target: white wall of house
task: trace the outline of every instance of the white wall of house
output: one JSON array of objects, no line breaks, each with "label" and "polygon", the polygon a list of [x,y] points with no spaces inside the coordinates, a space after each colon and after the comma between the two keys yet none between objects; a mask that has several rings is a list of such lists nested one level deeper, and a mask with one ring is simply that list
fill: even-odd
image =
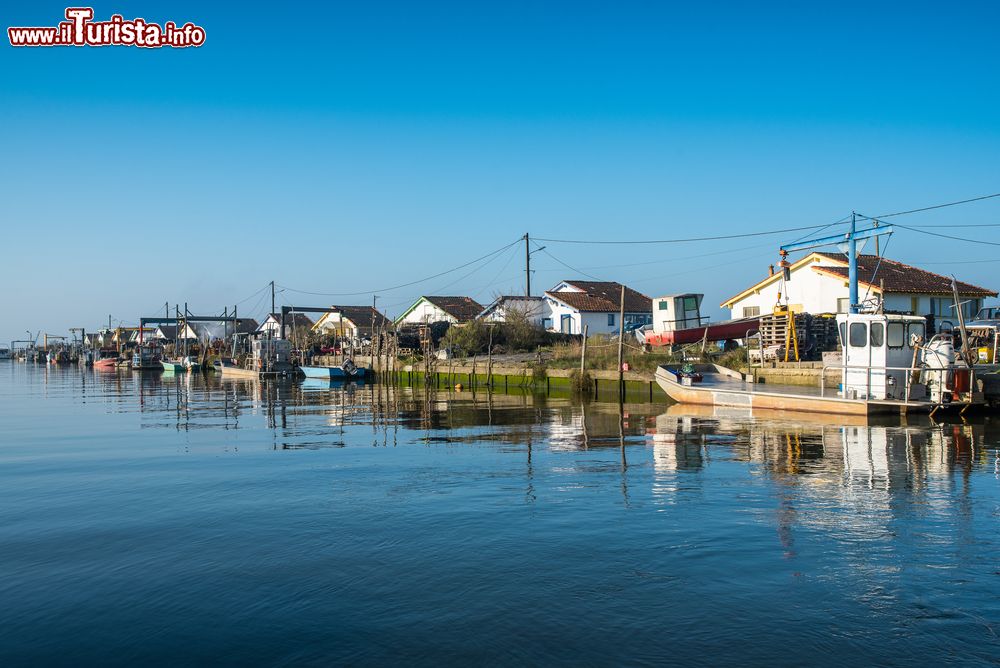
[{"label": "white wall of house", "polygon": [[453,323],[458,322],[455,318],[433,304],[421,298],[420,302],[399,322],[403,323],[414,324],[441,322],[443,321]]},{"label": "white wall of house", "polygon": [[[849,287],[846,279],[813,270],[812,264],[793,270],[790,280],[783,284],[779,278],[731,304],[731,315],[734,319],[771,313],[778,300],[778,294],[783,285],[787,292],[787,302],[795,312],[820,313],[830,313],[845,312],[849,302]],[[934,314],[938,316],[954,315],[951,297],[946,295],[918,295],[890,293],[885,297],[885,309],[918,315]],[[862,284],[859,288],[859,299],[878,297],[879,292]],[[965,306],[966,314],[972,317],[982,304],[982,299],[965,300],[971,302]],[[785,304],[785,295],[781,296],[781,303]]]},{"label": "white wall of house", "polygon": [[[346,338],[359,338],[359,327],[351,320],[345,317],[339,312],[326,314],[319,320],[313,328],[316,331],[328,335],[334,335]],[[370,327],[364,327],[365,333],[370,333]]]},{"label": "white wall of house", "polygon": [[532,299],[534,300],[512,298],[504,300],[502,304],[488,313],[484,319],[495,322],[504,322],[507,318],[507,313],[516,312],[525,314],[530,322],[541,327],[545,319],[551,319],[551,310],[547,300]]},{"label": "white wall of house", "polygon": [[[619,312],[587,312],[583,313],[551,297],[546,296],[545,300],[549,310],[544,326],[550,331],[574,334],[583,334],[583,326],[587,326],[588,336],[603,334],[610,334],[617,335],[619,328]],[[649,324],[652,317],[651,313],[634,313],[626,312],[626,325],[636,319]]]}]

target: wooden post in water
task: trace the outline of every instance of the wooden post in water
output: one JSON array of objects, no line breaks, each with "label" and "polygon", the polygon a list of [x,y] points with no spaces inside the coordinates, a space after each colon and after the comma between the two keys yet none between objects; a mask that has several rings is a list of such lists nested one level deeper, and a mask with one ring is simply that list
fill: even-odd
[{"label": "wooden post in water", "polygon": [[623,284],[621,287],[620,305],[619,322],[619,331],[618,354],[617,358],[618,364],[618,378],[619,400],[621,403],[624,399],[623,352],[624,354],[624,313],[625,287]]},{"label": "wooden post in water", "polygon": [[492,354],[493,332],[493,328],[491,325],[489,328],[488,357],[487,364],[487,387],[492,388]]},{"label": "wooden post in water", "polygon": [[581,355],[580,366],[580,381],[582,383],[585,372],[585,364],[587,348],[588,327],[585,323],[583,330],[583,335]]}]

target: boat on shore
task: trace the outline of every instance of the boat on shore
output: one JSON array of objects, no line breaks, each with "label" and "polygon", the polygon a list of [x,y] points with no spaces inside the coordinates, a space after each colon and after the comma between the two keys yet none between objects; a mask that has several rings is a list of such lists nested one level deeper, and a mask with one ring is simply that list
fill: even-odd
[{"label": "boat on shore", "polygon": [[837,317],[844,364],[825,368],[839,368],[841,377],[838,388],[826,388],[824,372],[819,388],[754,382],[753,376],[714,364],[684,365],[680,367],[662,366],[656,370],[656,383],[677,403],[849,415],[928,413],[951,409],[964,413],[967,409],[987,406],[982,382],[977,379],[976,370],[955,356],[954,344],[950,333],[940,333],[924,343],[925,319],[915,316],[871,313],[867,314],[843,314]]}]

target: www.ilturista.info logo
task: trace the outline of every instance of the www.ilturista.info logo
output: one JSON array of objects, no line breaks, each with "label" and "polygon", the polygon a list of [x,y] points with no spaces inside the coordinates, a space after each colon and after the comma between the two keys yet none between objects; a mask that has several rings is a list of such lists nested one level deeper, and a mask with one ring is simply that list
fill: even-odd
[{"label": "www.ilturista.info logo", "polygon": [[89,7],[70,7],[65,10],[66,21],[62,21],[55,27],[9,27],[7,30],[11,46],[18,47],[86,46],[134,46],[147,48],[170,47],[199,47],[206,41],[205,29],[189,22],[180,27],[170,20],[162,26],[147,22],[141,18],[126,20],[119,14],[112,15],[108,21],[93,21],[94,11]]}]

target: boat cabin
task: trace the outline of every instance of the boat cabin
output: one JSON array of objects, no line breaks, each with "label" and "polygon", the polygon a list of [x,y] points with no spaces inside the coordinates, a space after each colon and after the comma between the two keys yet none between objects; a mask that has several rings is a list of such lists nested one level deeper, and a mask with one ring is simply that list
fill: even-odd
[{"label": "boat cabin", "polygon": [[261,362],[261,367],[269,369],[275,365],[285,365],[290,364],[292,346],[290,341],[286,339],[260,338],[252,341],[252,347],[251,349],[253,360]]},{"label": "boat cabin", "polygon": [[897,400],[922,398],[915,395],[920,385],[910,383],[907,375],[912,368],[919,365],[918,353],[925,339],[925,318],[918,316],[874,313],[838,314],[837,320],[843,358],[842,373],[842,391],[845,398],[876,400],[893,399]]},{"label": "boat cabin", "polygon": [[657,334],[696,327],[702,324],[702,319],[700,315],[700,306],[704,294],[694,293],[685,293],[659,297],[652,300],[653,320],[653,331]]}]

